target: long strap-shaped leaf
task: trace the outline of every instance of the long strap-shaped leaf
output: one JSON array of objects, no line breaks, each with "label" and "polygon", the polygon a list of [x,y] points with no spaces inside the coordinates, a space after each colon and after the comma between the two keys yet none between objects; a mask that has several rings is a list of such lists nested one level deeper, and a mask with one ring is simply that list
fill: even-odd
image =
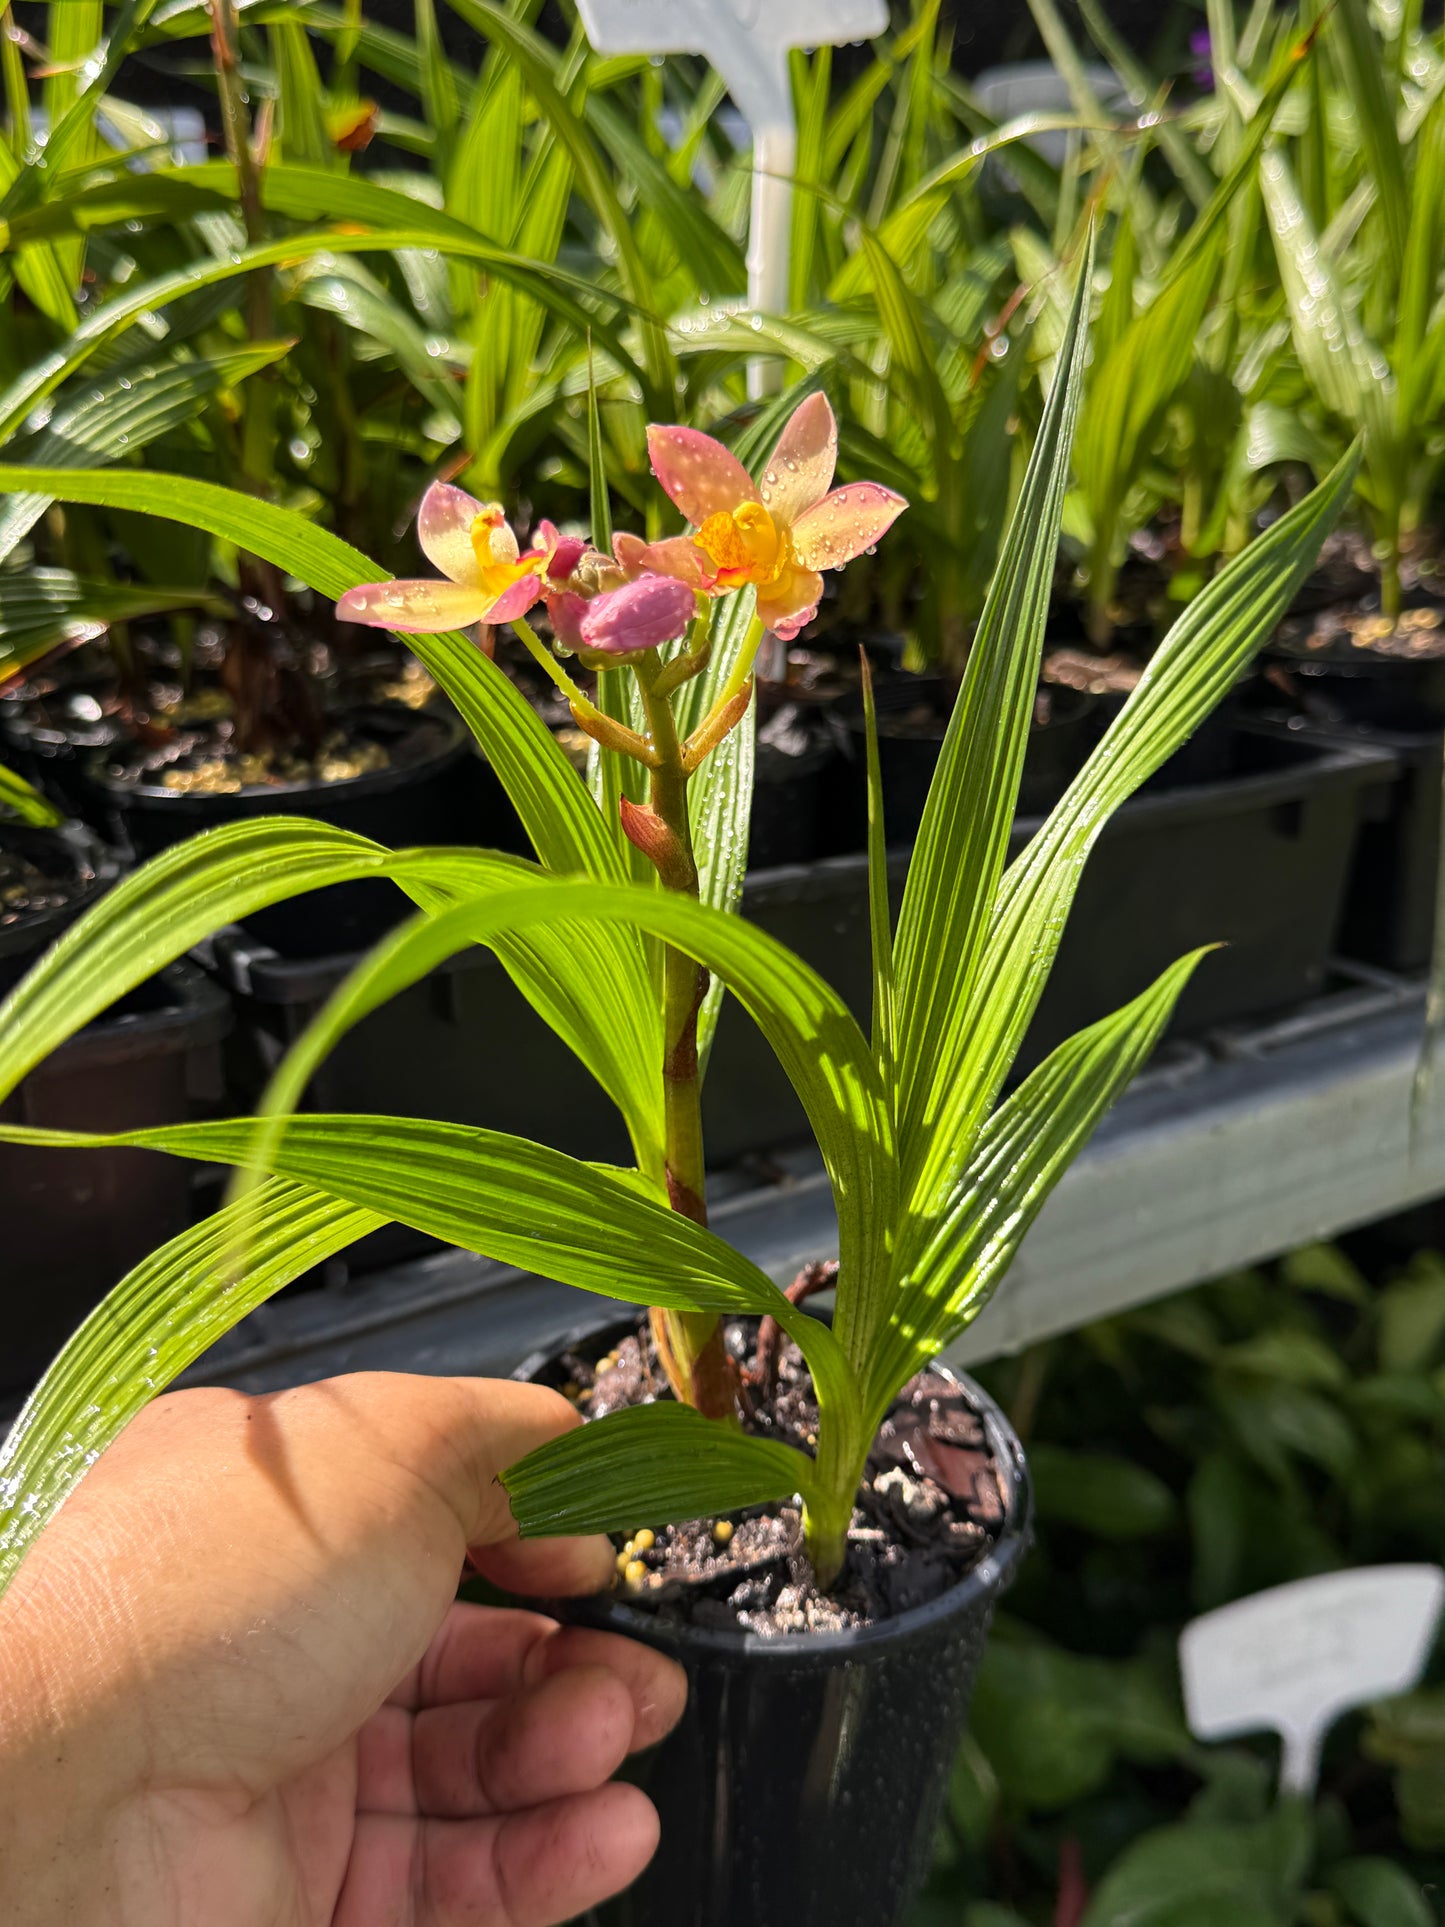
[{"label": "long strap-shaped leaf", "polygon": [[[38,466],[82,467],[136,452],[174,427],[195,418],[207,398],[235,387],[253,373],[281,359],[293,344],[280,341],[256,344],[212,359],[158,360],[105,377],[97,386],[58,408],[39,437],[27,448],[28,458]],[[0,558],[8,557],[45,511],[49,499],[42,494],[11,495],[0,508]]]},{"label": "long strap-shaped leaf", "polygon": [[1049,399],[932,783],[909,873],[897,933],[897,1056],[899,1140],[905,1188],[925,1156],[966,1039],[961,1020],[979,971],[1019,787],[1035,690],[1084,362],[1092,247],[1080,273]]},{"label": "long strap-shaped leaf", "polygon": [[967,1044],[938,1110],[938,1128],[906,1201],[909,1247],[951,1196],[973,1137],[1004,1081],[1046,982],[1086,858],[1112,813],[1191,735],[1224,695],[1284,614],[1349,497],[1359,456],[1352,450],[1323,483],[1224,568],[1176,621],[1114,723],[1036,837],[1010,868],[999,890],[983,968],[958,1021]]},{"label": "long strap-shaped leaf", "polygon": [[[487,754],[547,868],[621,878],[622,859],[583,783],[535,711],[502,671],[460,633],[405,638],[449,695]],[[69,470],[0,466],[0,492],[28,488],[64,501],[133,509],[199,528],[249,549],[333,600],[382,573],[365,555],[298,513],[221,486],[178,476],[120,470]]]},{"label": "long strap-shaped leaf", "polygon": [[9,810],[24,823],[44,827],[57,827],[64,819],[61,813],[37,790],[12,770],[0,765],[0,811]]},{"label": "long strap-shaped leaf", "polygon": [[[268,1130],[252,1119],[170,1125],[104,1135],[0,1125],[0,1141],[61,1147],[118,1146],[157,1150],[291,1178],[365,1210],[471,1250],[600,1295],[685,1311],[773,1315],[804,1352],[818,1384],[821,1401],[846,1417],[854,1404],[853,1381],[837,1341],[827,1327],[794,1307],[766,1274],[719,1237],[640,1191],[634,1174],[593,1165],[511,1134],[426,1120],[308,1113]],[[261,1197],[256,1224],[265,1233],[265,1197]],[[237,1212],[258,1195],[252,1192],[235,1201]],[[235,1217],[239,1248],[248,1228]]]},{"label": "long strap-shaped leaf", "polygon": [[[887,1291],[885,1258],[897,1205],[891,1122],[874,1060],[853,1017],[836,993],[800,959],[754,925],[672,894],[631,885],[612,886],[560,879],[514,893],[506,892],[403,926],[360,963],[287,1055],[268,1098],[278,1113],[291,1109],[312,1070],[352,1024],[469,942],[490,942],[499,930],[519,935],[542,922],[560,919],[569,926],[629,923],[675,945],[721,977],[764,1033],[802,1100],[829,1172],[839,1219],[840,1257],[855,1290]],[[860,1371],[864,1360],[844,1336],[844,1347]]]},{"label": "long strap-shaped leaf", "polygon": [[[290,1281],[384,1224],[383,1216],[280,1178],[267,1183],[241,1207],[229,1207],[162,1246],[132,1271],[77,1330],[32,1393],[0,1450],[0,1594],[9,1584],[34,1539],[72,1493],[89,1467],[138,1411],[250,1311]],[[243,1225],[261,1224],[244,1270],[238,1277],[230,1263]]]},{"label": "long strap-shaped leaf", "polygon": [[[73,925],[0,1006],[0,1095],[10,1090],[60,1042],[221,925],[323,885],[367,877],[388,877],[431,909],[492,891],[544,886],[546,874],[520,859],[469,849],[390,852],[362,837],[302,818],[265,818],[222,828],[162,853],[122,881]],[[622,1111],[644,1169],[660,1170],[662,1127],[660,1020],[634,947],[607,943],[613,932],[590,930],[591,956],[575,929],[539,923],[524,937],[497,928],[492,944],[532,1004],[584,1062]]]},{"label": "long strap-shaped leaf", "polygon": [[1150,1055],[1192,973],[1207,950],[1200,949],[1171,965],[1142,996],[1061,1044],[996,1111],[978,1137],[970,1163],[945,1213],[927,1228],[929,1234],[909,1278],[897,1296],[886,1343],[869,1376],[868,1407],[879,1418],[895,1391],[975,1318],[1001,1280],[1040,1209],[1105,1112]]},{"label": "long strap-shaped leaf", "polygon": [[809,1489],[814,1462],[793,1447],[717,1426],[686,1405],[664,1402],[614,1413],[535,1450],[501,1475],[523,1537],[630,1530],[642,1522],[660,1525],[779,1500]]},{"label": "long strap-shaped leaf", "polygon": [[[209,259],[152,279],[107,302],[86,318],[65,342],[20,375],[0,395],[0,439],[9,439],[20,427],[32,408],[101,348],[145,316],[185,296],[260,269],[276,267],[320,253],[383,253],[432,248],[478,262],[490,273],[523,289],[583,337],[590,328],[620,364],[634,371],[636,365],[616,331],[596,307],[597,300],[620,306],[621,298],[543,263],[528,261],[462,229],[462,236],[437,233],[436,218],[421,204],[399,195],[410,216],[394,228],[325,229],[262,244],[221,260]],[[106,214],[133,208],[144,211],[150,176],[129,177],[107,193]],[[74,208],[46,206],[36,213],[56,221],[74,221]]]}]

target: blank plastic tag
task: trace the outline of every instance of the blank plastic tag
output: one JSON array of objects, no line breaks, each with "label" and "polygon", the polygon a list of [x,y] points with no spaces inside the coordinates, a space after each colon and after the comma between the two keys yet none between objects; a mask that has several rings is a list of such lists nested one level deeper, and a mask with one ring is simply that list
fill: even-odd
[{"label": "blank plastic tag", "polygon": [[1276,1588],[1209,1613],[1185,1627],[1179,1644],[1188,1725],[1199,1739],[1218,1739],[1269,1728],[1284,1739],[1280,1790],[1308,1795],[1315,1789],[1322,1741],[1332,1722],[1348,1709],[1408,1689],[1417,1682],[1429,1657],[1445,1597],[1445,1571],[1429,1565],[1393,1565],[1326,1574]]},{"label": "blank plastic tag", "polygon": [[880,35],[888,21],[886,0],[578,0],[584,27],[594,48],[603,53],[693,53],[707,56],[726,77],[725,61],[734,52],[740,34],[774,48],[809,47]]},{"label": "blank plastic tag", "polygon": [[783,313],[788,302],[792,180],[796,165],[796,127],[787,58],[788,50],[875,37],[888,27],[888,0],[578,0],[583,26],[593,47],[600,53],[696,54],[706,57],[722,79],[753,134],[753,191],[748,262],[750,303],[756,309]]}]

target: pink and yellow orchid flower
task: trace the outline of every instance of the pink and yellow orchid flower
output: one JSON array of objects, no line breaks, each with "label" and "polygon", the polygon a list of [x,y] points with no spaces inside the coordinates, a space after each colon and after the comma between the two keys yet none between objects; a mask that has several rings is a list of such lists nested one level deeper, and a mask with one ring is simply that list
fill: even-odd
[{"label": "pink and yellow orchid flower", "polygon": [[[758,485],[725,446],[698,431],[680,426],[652,426],[648,432],[649,453],[657,480],[694,529],[689,543],[636,544],[625,550],[619,537],[618,556],[625,566],[643,565],[719,594],[751,582],[757,586],[757,617],[782,640],[792,640],[815,614],[823,591],[822,570],[840,568],[876,543],[908,503],[880,483],[860,482],[832,490],[837,451],[837,425],[826,396],[814,393],[801,404],[786,425]],[[686,546],[702,552],[704,581],[692,579],[698,563],[681,555]]]},{"label": "pink and yellow orchid flower", "polygon": [[548,590],[549,584],[560,583],[573,572],[586,547],[579,539],[562,537],[548,521],[538,525],[536,545],[523,552],[499,505],[484,505],[456,486],[438,482],[428,487],[418,514],[417,535],[424,554],[441,572],[441,578],[405,579],[359,586],[345,593],[337,605],[338,619],[408,633],[434,633],[480,623],[499,624],[519,620]]}]

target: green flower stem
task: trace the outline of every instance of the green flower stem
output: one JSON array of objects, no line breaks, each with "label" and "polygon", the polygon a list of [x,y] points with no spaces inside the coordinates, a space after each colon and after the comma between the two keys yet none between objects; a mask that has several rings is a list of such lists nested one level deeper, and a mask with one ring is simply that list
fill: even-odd
[{"label": "green flower stem", "polygon": [[[664,1074],[666,1179],[672,1207],[703,1226],[707,1222],[697,1034],[698,1016],[707,986],[707,973],[686,953],[667,945],[663,958]],[[689,822],[686,773],[671,704],[658,687],[663,671],[655,650],[633,658],[655,760],[651,770],[651,809],[674,839],[671,884],[687,895],[698,897],[698,878]],[[720,1322],[712,1315],[652,1309],[652,1333],[676,1395],[714,1419],[734,1416],[736,1408],[735,1371],[723,1345]]]},{"label": "green flower stem", "polygon": [[564,670],[554,654],[542,641],[525,617],[515,617],[511,625],[530,653],[565,696],[575,713],[580,710],[579,724],[586,715],[601,715],[579,687]]},{"label": "green flower stem", "polygon": [[700,609],[691,629],[687,650],[674,657],[661,668],[655,686],[657,696],[668,695],[703,672],[711,659],[711,641],[710,634],[713,606],[710,599],[699,597]]},{"label": "green flower stem", "polygon": [[740,696],[751,680],[754,662],[766,632],[764,623],[756,615],[752,621],[742,647],[725,684],[709,713],[694,732],[695,736],[701,736],[712,719],[718,716]]}]

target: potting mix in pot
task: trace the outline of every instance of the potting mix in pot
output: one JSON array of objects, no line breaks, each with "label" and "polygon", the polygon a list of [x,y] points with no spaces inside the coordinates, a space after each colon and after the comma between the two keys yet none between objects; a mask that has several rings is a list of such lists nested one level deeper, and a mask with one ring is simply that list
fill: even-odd
[{"label": "potting mix in pot", "polygon": [[[0,1053],[11,1081],[121,994],[220,924],[343,880],[393,878],[419,908],[355,966],[278,1068],[257,1117],[100,1134],[0,1126],[9,1144],[140,1146],[237,1166],[247,1174],[209,1233],[230,1257],[207,1256],[190,1231],[156,1254],[81,1329],[39,1387],[6,1450],[8,1491],[34,1496],[6,1516],[7,1573],[78,1474],[54,1474],[59,1436],[103,1444],[141,1402],[263,1297],[385,1219],[650,1309],[635,1323],[581,1335],[535,1365],[591,1422],[513,1466],[504,1479],[523,1533],[613,1532],[618,1586],[594,1611],[678,1652],[695,1679],[689,1718],[644,1769],[663,1818],[663,1851],[618,1918],[756,1923],[896,1919],[921,1878],[992,1603],[1024,1546],[1029,1502],[1016,1440],[984,1395],[934,1363],[992,1293],[1050,1189],[1156,1041],[1203,953],[1182,956],[1131,1003],[1066,1040],[1001,1097],[1047,975],[1084,859],[1109,815],[1182,744],[1277,624],[1350,492],[1353,457],[1228,565],[1182,614],[1024,854],[1005,865],[1031,722],[1087,340],[1088,258],[1078,275],[1053,383],[928,791],[895,931],[887,903],[885,808],[870,678],[863,673],[873,965],[871,1036],[814,969],[734,914],[752,753],[754,663],[765,635],[792,638],[818,608],[824,576],[878,543],[907,503],[866,480],[833,487],[838,427],[821,392],[802,399],[753,473],[719,442],[686,426],[650,429],[651,464],[687,532],[589,542],[541,522],[525,547],[500,509],[440,483],[422,501],[417,534],[435,577],[370,583],[356,553],[287,512],[225,494],[167,508],[178,517],[241,517],[252,550],[338,599],[339,619],[401,632],[462,713],[514,801],[541,862],[470,848],[393,849],[305,816],[255,817],[162,851],[82,915],[0,1011]],[[450,955],[476,942],[492,947],[533,1007],[597,1077],[627,1121],[635,1168],[588,1164],[518,1136],[414,1119],[297,1113],[309,1077],[351,1025]],[[723,987],[755,1020],[795,1086],[826,1163],[838,1211],[839,1259],[784,1292],[708,1227],[700,1093]],[[592,785],[493,661],[456,629],[509,624],[595,747]]]}]

